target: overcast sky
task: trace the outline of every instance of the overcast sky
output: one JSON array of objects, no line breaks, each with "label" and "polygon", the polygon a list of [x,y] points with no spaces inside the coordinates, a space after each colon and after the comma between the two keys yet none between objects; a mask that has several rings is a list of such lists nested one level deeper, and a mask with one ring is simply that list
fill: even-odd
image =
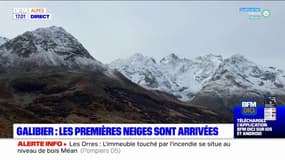
[{"label": "overcast sky", "polygon": [[[104,63],[108,63],[118,58],[126,58],[138,52],[148,56],[151,56],[158,60],[171,53],[175,53],[180,56],[190,58],[211,53],[216,54],[220,54],[226,57],[235,54],[241,54],[253,61],[264,66],[276,66],[285,70],[285,2],[174,2],[24,2],[0,2],[0,36],[12,38],[28,30],[33,30],[40,27],[45,27],[53,25],[60,26],[64,28],[78,39],[96,59]],[[47,8],[47,11],[52,14],[52,20],[48,21],[20,21],[12,20],[12,9],[15,7],[42,7]],[[258,20],[249,20],[247,14],[238,12],[240,7],[259,7],[270,10],[272,14],[269,18]]]}]

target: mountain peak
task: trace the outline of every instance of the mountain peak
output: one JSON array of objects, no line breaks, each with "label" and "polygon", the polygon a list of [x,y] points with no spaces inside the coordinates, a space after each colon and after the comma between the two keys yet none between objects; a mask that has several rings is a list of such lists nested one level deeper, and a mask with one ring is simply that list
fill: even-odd
[{"label": "mountain peak", "polygon": [[220,55],[218,55],[210,53],[211,54],[208,54],[203,56],[199,56],[195,59],[197,60],[201,60],[204,61],[202,60],[213,61],[220,61],[220,63],[223,59],[224,58]]},{"label": "mountain peak", "polygon": [[161,63],[165,64],[172,63],[177,62],[175,61],[179,60],[179,58],[175,53],[171,53],[171,54],[161,59],[160,62]]},{"label": "mountain peak", "polygon": [[225,58],[225,62],[230,64],[231,65],[239,65],[243,64],[242,66],[252,65],[256,65],[257,64],[253,64],[255,63],[250,61],[242,55],[238,54],[235,54],[230,57],[226,59]]},{"label": "mountain peak", "polygon": [[174,59],[178,59],[178,57],[175,53],[171,53],[168,57],[170,57]]},{"label": "mountain peak", "polygon": [[1,37],[0,35],[0,46],[8,41],[9,39],[5,37]]},{"label": "mountain peak", "polygon": [[247,60],[243,55],[239,54],[235,54],[230,57],[232,59],[236,59]]},{"label": "mountain peak", "polygon": [[151,57],[144,56],[142,53],[135,53],[135,54],[131,56],[129,60],[132,61],[129,63],[137,62],[146,63],[151,62],[152,63],[156,63],[155,59],[154,59]]},{"label": "mountain peak", "polygon": [[36,67],[45,66],[61,66],[67,68],[80,68],[88,66],[101,65],[101,63],[95,60],[78,40],[69,33],[65,31],[62,27],[51,26],[46,28],[40,28],[33,31],[28,31],[7,42],[0,47],[0,56],[3,62],[0,59],[0,64],[7,66],[20,66],[24,64],[30,66]]},{"label": "mountain peak", "polygon": [[54,52],[63,55],[71,55],[75,56],[76,55],[93,59],[93,58],[83,46],[77,39],[67,32],[61,27],[52,26],[50,27],[44,28],[40,28],[33,31],[28,31],[23,34],[18,36],[12,40],[8,41],[4,47],[8,50],[10,50],[12,54],[16,54],[21,57],[28,57],[34,54],[47,54],[47,52]]},{"label": "mountain peak", "polygon": [[33,31],[29,31],[23,34],[31,34],[37,39],[44,39],[48,40],[53,41],[56,43],[60,43],[65,44],[64,42],[66,42],[66,43],[71,41],[75,41],[75,42],[79,43],[75,37],[74,37],[63,28],[62,27],[54,26],[50,26],[52,27],[40,28],[39,28]]},{"label": "mountain peak", "polygon": [[48,31],[52,31],[56,32],[54,31],[62,32],[66,32],[65,29],[59,26],[51,26],[49,27],[39,28],[35,30],[36,32],[39,31],[44,31],[42,32]]},{"label": "mountain peak", "polygon": [[146,57],[141,53],[137,53],[133,54],[130,58],[132,59],[136,59],[140,60],[141,59],[145,59]]},{"label": "mountain peak", "polygon": [[[265,91],[270,91],[270,88],[279,87],[278,90],[280,90],[280,86],[284,86],[285,82],[285,77],[282,71],[278,71],[274,68],[265,69],[246,59],[244,56],[237,54],[225,59],[220,55],[210,54],[198,57],[193,60],[184,58],[180,58],[174,54],[172,54],[162,59],[160,64],[143,63],[146,61],[135,61],[124,63],[128,65],[117,64],[112,66],[113,68],[117,69],[134,82],[148,88],[159,90],[172,94],[181,100],[185,101],[189,101],[199,93],[210,93],[226,89],[230,86],[230,90],[244,90],[248,88],[256,89],[262,93]],[[232,92],[228,94],[233,94],[236,92]],[[285,90],[283,89],[285,94]]]}]

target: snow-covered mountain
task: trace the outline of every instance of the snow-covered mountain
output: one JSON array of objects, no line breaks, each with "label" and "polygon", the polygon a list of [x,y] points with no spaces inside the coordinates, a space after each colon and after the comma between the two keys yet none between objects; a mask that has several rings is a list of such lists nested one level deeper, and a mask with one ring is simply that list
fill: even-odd
[{"label": "snow-covered mountain", "polygon": [[19,67],[23,69],[33,69],[41,67],[61,67],[66,69],[83,68],[90,68],[103,67],[103,65],[92,57],[79,41],[70,34],[60,27],[52,26],[53,27],[35,29],[35,31],[29,31],[12,39],[8,41],[0,47],[0,64],[5,68],[15,68]]},{"label": "snow-covered mountain", "polygon": [[273,67],[266,67],[258,65],[251,61],[247,60],[244,56],[238,55],[234,55],[229,58],[225,59],[223,62],[211,77],[204,85],[202,92],[215,92],[219,95],[223,96],[227,95],[240,94],[245,94],[242,92],[250,92],[261,95],[285,95],[285,89],[284,87],[285,83],[285,76],[284,71]]},{"label": "snow-covered mountain", "polygon": [[[132,82],[120,73],[109,68],[93,58],[78,40],[68,33],[63,28],[57,27],[49,27],[47,28],[42,28],[22,34],[0,46],[0,110],[3,110],[0,123],[0,137],[12,137],[11,125],[16,122],[28,123],[32,122],[65,123],[175,123],[216,123],[231,122],[230,118],[210,108],[181,102],[171,95],[156,91],[148,90]],[[172,86],[175,81],[169,78],[156,67],[158,67],[154,59],[137,54],[129,60],[122,60],[124,63],[135,66],[130,75],[141,83],[156,88],[163,86],[167,89]]]},{"label": "snow-covered mountain", "polygon": [[142,54],[136,54],[131,57],[125,60],[121,59],[113,61],[109,66],[114,69],[116,69],[126,76],[128,78],[134,82],[140,85],[150,89],[160,90],[177,96],[180,100],[187,101],[191,100],[194,95],[199,92],[202,88],[204,83],[213,75],[215,71],[222,62],[222,56],[210,55],[203,57],[198,57],[194,60],[184,58],[180,58],[174,54],[170,54],[169,56],[162,58],[158,63],[152,58],[143,56]]},{"label": "snow-covered mountain", "polygon": [[110,67],[118,70],[131,80],[136,83],[147,88],[163,91],[174,95],[183,101],[190,101],[197,95],[205,95],[209,96],[213,95],[221,97],[238,94],[243,94],[246,92],[252,92],[253,94],[264,95],[285,95],[285,75],[283,71],[272,67],[266,67],[260,66],[240,55],[234,55],[225,59],[221,56],[212,54],[198,57],[192,60],[184,58],[179,58],[176,54],[171,54],[157,62],[152,58],[144,56],[140,54],[136,54],[130,58],[123,60],[119,59],[111,63]]},{"label": "snow-covered mountain", "polygon": [[122,73],[128,78],[134,82],[143,86],[147,88],[160,89],[166,89],[174,85],[172,81],[157,67],[159,67],[156,62],[153,58],[146,57],[139,53],[138,53],[128,58],[130,59],[119,59],[110,64],[110,68],[117,69]]},{"label": "snow-covered mountain", "polygon": [[4,37],[1,37],[0,35],[0,46],[8,41],[8,38]]}]

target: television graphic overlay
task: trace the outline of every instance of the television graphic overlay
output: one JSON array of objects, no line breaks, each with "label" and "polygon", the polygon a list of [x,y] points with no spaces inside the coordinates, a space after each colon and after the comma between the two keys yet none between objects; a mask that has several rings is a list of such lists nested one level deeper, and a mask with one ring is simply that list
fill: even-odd
[{"label": "television graphic overlay", "polygon": [[[188,157],[197,159],[229,159],[230,156],[242,153],[248,159],[272,159],[272,155],[282,158],[285,134],[285,72],[284,55],[285,1],[170,1],[166,0],[144,1],[98,1],[94,0],[84,1],[0,1],[0,152],[2,156],[12,160],[21,159],[37,160],[64,159],[72,160],[85,159],[125,159],[173,159]],[[264,154],[252,154],[256,151]]]},{"label": "television graphic overlay", "polygon": [[234,130],[235,138],[284,138],[285,136],[284,126],[285,122],[284,115],[285,111],[284,110],[284,106],[277,106],[277,98],[274,96],[264,96],[264,105],[256,106],[256,102],[250,101],[252,102],[244,101],[243,100],[241,108],[240,106],[235,107],[234,120]]},{"label": "television graphic overlay", "polygon": [[282,128],[278,134],[274,126],[280,126],[282,122],[285,90],[285,65],[279,60],[284,58],[284,47],[282,43],[284,22],[282,18],[284,4],[276,5],[272,2],[262,2],[258,4],[251,2],[242,2],[238,3],[222,2],[218,4],[212,2],[77,2],[1,2],[0,61],[0,137],[5,138],[13,138],[13,124],[143,124],[230,124],[234,123],[238,132],[243,130],[242,125],[253,125],[251,119],[257,119],[267,132],[249,130],[258,137],[283,137]]},{"label": "television graphic overlay", "polygon": [[256,101],[242,101],[242,114],[245,115],[256,115]]},{"label": "television graphic overlay", "polygon": [[264,119],[267,120],[272,120],[272,121],[276,120],[276,106],[277,100],[276,102],[276,97],[268,96],[270,97],[265,97],[264,100]]}]

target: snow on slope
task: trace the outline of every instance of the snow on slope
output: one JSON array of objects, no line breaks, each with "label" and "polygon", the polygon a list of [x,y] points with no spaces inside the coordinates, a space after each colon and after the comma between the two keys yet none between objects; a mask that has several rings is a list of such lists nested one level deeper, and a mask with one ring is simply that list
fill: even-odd
[{"label": "snow on slope", "polygon": [[30,31],[26,32],[7,42],[0,47],[0,64],[5,67],[11,67],[20,66],[30,68],[45,66],[55,66],[67,68],[75,68],[103,66],[100,62],[94,59],[77,39],[60,27],[53,26],[46,28],[40,28],[34,31]]},{"label": "snow on slope", "polygon": [[8,39],[4,37],[1,37],[0,35],[0,46],[8,41]]},{"label": "snow on slope", "polygon": [[109,65],[110,67],[119,71],[132,81],[146,88],[164,91],[176,96],[183,101],[190,101],[198,93],[215,93],[221,95],[221,96],[241,93],[247,90],[258,92],[261,94],[266,93],[275,94],[285,94],[284,83],[285,85],[285,76],[284,72],[272,67],[262,67],[248,60],[244,57],[240,55],[234,55],[223,60],[223,56],[211,54],[198,57],[192,60],[184,58],[179,58],[176,54],[171,54],[161,59],[158,63],[152,58],[143,56],[142,54],[134,54],[131,58],[123,60],[116,60]]},{"label": "snow on slope", "polygon": [[215,92],[221,96],[237,94],[241,94],[245,91],[250,92],[248,91],[259,93],[257,94],[264,95],[285,94],[285,90],[284,86],[285,82],[285,75],[283,71],[272,67],[268,67],[260,66],[251,61],[247,60],[244,56],[238,55],[234,55],[229,58],[225,59],[221,66],[216,70],[214,74],[211,78],[206,84],[205,82],[204,88],[201,92]]},{"label": "snow on slope", "polygon": [[180,58],[174,54],[170,54],[170,55],[161,59],[158,63],[152,58],[146,57],[141,54],[136,54],[128,59],[124,60],[120,59],[113,62],[108,66],[119,71],[132,81],[146,88],[164,91],[177,96],[180,100],[187,101],[191,100],[194,95],[201,90],[202,86],[206,81],[214,72],[214,71],[222,60],[221,56],[209,55],[206,57],[199,57],[193,61],[185,58]]}]

